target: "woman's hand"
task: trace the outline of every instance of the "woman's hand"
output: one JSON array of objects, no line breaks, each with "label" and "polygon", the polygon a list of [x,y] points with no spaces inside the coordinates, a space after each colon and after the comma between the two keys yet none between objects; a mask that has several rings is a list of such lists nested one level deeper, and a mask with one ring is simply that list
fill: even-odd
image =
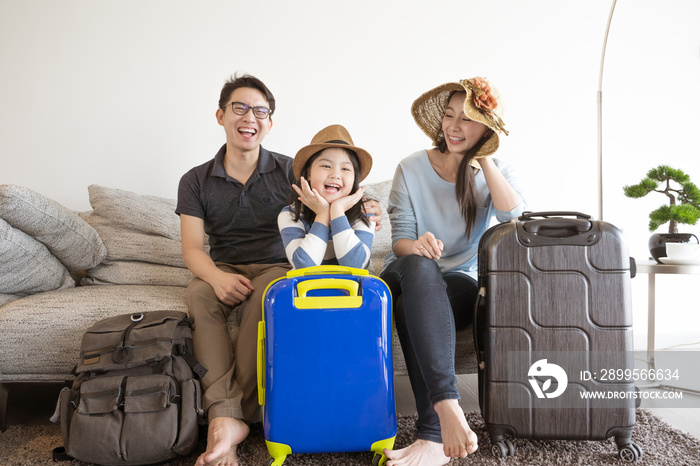
[{"label": "woman's hand", "polygon": [[307,180],[303,177],[300,178],[301,188],[295,184],[292,186],[299,196],[299,200],[317,215],[322,215],[329,211],[330,204],[314,189],[311,188]]},{"label": "woman's hand", "polygon": [[413,243],[411,250],[413,254],[427,257],[433,259],[439,259],[444,248],[443,242],[435,237],[431,232],[426,232]]},{"label": "woman's hand", "polygon": [[364,188],[360,187],[354,194],[350,194],[346,196],[339,198],[332,202],[330,207],[331,211],[331,220],[341,216],[345,215],[345,212],[360,201],[364,194]]}]

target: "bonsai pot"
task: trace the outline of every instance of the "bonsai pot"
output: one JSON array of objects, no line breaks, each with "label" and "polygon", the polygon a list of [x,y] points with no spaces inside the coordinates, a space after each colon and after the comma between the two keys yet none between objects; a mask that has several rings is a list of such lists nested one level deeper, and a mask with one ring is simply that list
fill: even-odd
[{"label": "bonsai pot", "polygon": [[691,243],[691,238],[695,238],[694,242],[698,242],[698,238],[694,234],[686,233],[655,233],[650,237],[648,245],[651,255],[657,263],[661,264],[660,258],[667,257],[666,248],[666,243]]}]

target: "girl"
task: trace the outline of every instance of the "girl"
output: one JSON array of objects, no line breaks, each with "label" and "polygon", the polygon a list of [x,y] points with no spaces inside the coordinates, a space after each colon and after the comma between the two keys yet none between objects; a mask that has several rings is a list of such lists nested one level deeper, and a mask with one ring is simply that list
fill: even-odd
[{"label": "girl", "polygon": [[470,324],[477,293],[476,271],[478,243],[493,217],[502,223],[520,215],[525,207],[517,179],[507,164],[489,157],[499,148],[499,133],[507,134],[500,116],[502,106],[498,95],[484,78],[471,79],[444,84],[423,94],[413,104],[412,111],[416,124],[433,140],[434,148],[420,151],[402,160],[396,170],[389,199],[389,212],[392,229],[392,254],[387,256],[381,278],[389,285],[394,300],[395,320],[416,401],[418,416],[416,441],[404,449],[384,452],[389,459],[386,466],[430,466],[447,464],[451,457],[464,457],[477,450],[477,437],[469,427],[458,401],[459,397],[454,370],[455,329]]},{"label": "girl", "polygon": [[309,145],[299,150],[294,159],[293,168],[295,177],[298,181],[293,187],[291,205],[284,208],[278,217],[278,224],[288,259],[294,268],[299,268],[325,264],[334,264],[358,268],[366,268],[369,262],[375,222],[370,222],[362,211],[361,199],[365,190],[358,185],[368,174],[372,165],[372,158],[365,150],[355,147],[347,130],[342,125],[330,125],[316,134]]}]

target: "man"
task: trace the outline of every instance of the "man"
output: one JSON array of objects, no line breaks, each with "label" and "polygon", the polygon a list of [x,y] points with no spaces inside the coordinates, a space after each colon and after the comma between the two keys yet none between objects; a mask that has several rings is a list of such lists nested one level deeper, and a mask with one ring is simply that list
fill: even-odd
[{"label": "man", "polygon": [[[226,133],[226,142],[213,159],[187,172],[180,181],[176,213],[180,215],[183,257],[187,266],[195,276],[186,291],[189,311],[194,320],[193,342],[195,357],[209,370],[202,379],[204,408],[209,420],[207,449],[197,460],[196,465],[237,465],[236,448],[249,434],[248,423],[253,420],[258,410],[256,369],[257,327],[262,315],[262,294],[270,282],[285,275],[291,268],[287,261],[277,224],[277,215],[288,204],[293,180],[292,158],[263,149],[261,143],[272,127],[275,99],[264,83],[249,74],[227,81],[221,92],[216,118]],[[233,307],[237,307],[239,331],[234,349],[226,323]],[[366,210],[381,222],[381,211],[374,200],[365,204]],[[205,250],[205,232],[209,239],[210,253]]]}]

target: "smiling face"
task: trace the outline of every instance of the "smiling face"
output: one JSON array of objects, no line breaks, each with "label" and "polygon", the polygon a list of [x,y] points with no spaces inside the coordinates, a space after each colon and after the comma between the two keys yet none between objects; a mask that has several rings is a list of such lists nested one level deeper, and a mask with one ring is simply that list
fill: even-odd
[{"label": "smiling face", "polygon": [[355,179],[355,168],[350,155],[347,151],[341,148],[333,147],[322,150],[318,155],[316,155],[313,159],[307,173],[308,177],[307,179],[312,189],[316,189],[326,201],[330,203],[337,199],[351,194]]},{"label": "smiling face", "polygon": [[245,115],[238,115],[233,112],[230,103],[235,102],[241,102],[250,107],[261,106],[269,108],[269,104],[262,93],[255,88],[242,87],[234,90],[231,94],[224,109],[219,109],[216,114],[218,123],[225,128],[227,143],[227,149],[246,153],[258,150],[261,143],[269,131],[272,125],[271,117],[261,120],[256,118],[251,108]]},{"label": "smiling face", "polygon": [[442,129],[447,147],[448,151],[455,153],[465,153],[477,144],[482,137],[486,134],[489,128],[485,125],[470,119],[466,116],[463,109],[466,93],[462,92],[456,92],[450,99],[442,120]]}]

